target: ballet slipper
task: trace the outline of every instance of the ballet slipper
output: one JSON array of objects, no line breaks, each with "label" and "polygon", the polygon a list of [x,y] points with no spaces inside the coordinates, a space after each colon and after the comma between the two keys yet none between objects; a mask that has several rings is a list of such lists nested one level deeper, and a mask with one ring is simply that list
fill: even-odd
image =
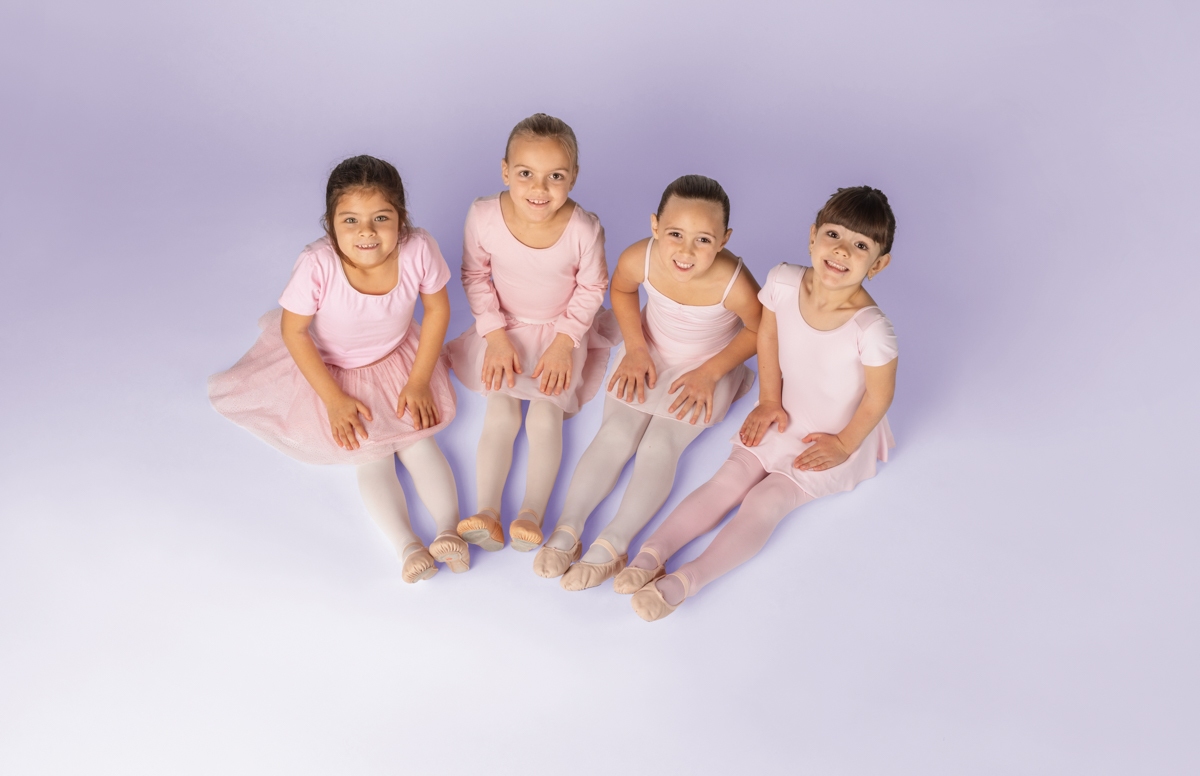
[{"label": "ballet slipper", "polygon": [[562,575],[572,563],[579,559],[582,553],[581,541],[575,529],[568,525],[563,524],[555,527],[554,532],[561,531],[568,533],[575,540],[571,550],[565,551],[545,545],[541,547],[534,559],[533,568],[537,575],[546,578],[554,578]]},{"label": "ballet slipper", "polygon": [[[528,552],[540,546],[543,540],[543,535],[539,525],[540,521],[536,513],[528,509],[523,509],[518,512],[518,517],[510,525],[509,533],[512,549],[522,552]],[[524,519],[520,516],[526,514],[530,515],[534,520]]]},{"label": "ballet slipper", "polygon": [[652,555],[657,563],[656,567],[652,569],[644,569],[627,565],[614,579],[613,585],[615,593],[624,594],[634,594],[648,583],[656,581],[665,575],[665,564],[657,552],[651,548],[644,546],[639,551]]},{"label": "ballet slipper", "polygon": [[448,565],[451,571],[456,574],[468,571],[470,566],[469,544],[458,536],[456,532],[451,530],[440,533],[429,547],[429,551],[436,561]]},{"label": "ballet slipper", "polygon": [[600,545],[610,553],[612,560],[603,563],[577,562],[564,574],[560,582],[562,589],[570,591],[577,591],[594,587],[611,578],[625,567],[628,559],[628,554],[618,555],[613,545],[603,538],[597,538],[594,544]]},{"label": "ballet slipper", "polygon": [[494,552],[504,548],[504,536],[498,513],[490,508],[485,508],[475,515],[459,522],[457,526],[457,532],[466,542],[480,546],[484,551]]},{"label": "ballet slipper", "polygon": [[[669,605],[658,588],[657,589],[657,579],[649,582],[631,598],[632,609],[644,620],[651,621],[662,619],[677,609],[680,604]],[[670,575],[679,578],[684,588],[686,598],[689,593],[689,587],[686,577],[678,571]]]},{"label": "ballet slipper", "polygon": [[414,542],[405,546],[402,553],[415,546],[419,548],[404,557],[402,569],[402,578],[404,582],[411,584],[421,580],[429,579],[437,573],[438,569],[433,558],[421,542]]}]

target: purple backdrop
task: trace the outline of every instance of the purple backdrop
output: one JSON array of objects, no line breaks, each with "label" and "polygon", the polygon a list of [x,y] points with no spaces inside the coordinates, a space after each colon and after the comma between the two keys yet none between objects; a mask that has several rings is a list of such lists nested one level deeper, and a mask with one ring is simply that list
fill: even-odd
[{"label": "purple backdrop", "polygon": [[[1178,774],[1197,772],[1197,528],[1190,502],[1197,428],[1190,302],[1196,271],[1197,6],[1186,3],[610,3],[52,3],[0,9],[4,276],[0,564],[0,771],[8,773],[654,772]],[[349,470],[296,465],[222,419],[207,406],[204,377],[228,366],[254,341],[256,316],[274,305],[300,247],[317,236],[325,175],[345,155],[369,152],[397,163],[411,191],[414,219],[437,237],[453,268],[469,200],[498,190],[503,140],[516,120],[540,110],[566,118],[581,139],[580,202],[604,221],[610,258],[644,235],[663,186],[693,171],[720,179],[733,199],[731,247],[761,279],[779,261],[803,262],[810,219],[835,187],[869,182],[888,193],[899,220],[892,265],[870,288],[897,328],[903,357],[891,419],[899,446],[875,480],[790,516],[758,558],[704,591],[667,621],[647,626],[607,587],[570,596],[529,571],[529,555],[476,553],[472,573],[405,587],[388,548],[364,514]],[[744,400],[686,453],[667,511],[716,469],[752,400]],[[457,472],[463,509],[474,503],[474,457],[483,401],[459,389],[460,417],[439,439]],[[571,423],[552,515],[600,416],[596,401]],[[452,337],[471,322],[460,284],[451,283]],[[504,506],[520,501],[524,437]],[[594,515],[584,539],[594,537],[616,508],[612,497]],[[419,533],[433,530],[404,478]]]}]

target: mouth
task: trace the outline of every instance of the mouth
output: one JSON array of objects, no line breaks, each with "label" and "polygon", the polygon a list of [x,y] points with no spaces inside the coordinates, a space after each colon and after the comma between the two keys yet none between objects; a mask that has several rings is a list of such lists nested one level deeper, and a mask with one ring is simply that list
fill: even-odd
[{"label": "mouth", "polygon": [[547,206],[551,201],[547,199],[528,199],[527,197],[526,201],[530,206],[535,208],[539,208]]},{"label": "mouth", "polygon": [[368,244],[356,244],[355,247],[357,250],[364,251],[370,251],[375,249],[379,247],[379,243],[370,243]]},{"label": "mouth", "polygon": [[680,261],[673,259],[672,261],[675,266],[680,270],[686,272],[692,269],[696,265],[693,263],[681,263]]},{"label": "mouth", "polygon": [[837,273],[842,274],[849,272],[849,268],[845,266],[827,259],[823,261],[827,267]]}]

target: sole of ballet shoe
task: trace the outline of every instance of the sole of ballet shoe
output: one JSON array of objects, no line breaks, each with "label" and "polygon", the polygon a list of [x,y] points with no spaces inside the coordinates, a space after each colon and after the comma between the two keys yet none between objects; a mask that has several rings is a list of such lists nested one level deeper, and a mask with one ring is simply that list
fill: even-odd
[{"label": "sole of ballet shoe", "polygon": [[493,552],[501,550],[504,545],[504,536],[502,527],[499,521],[484,511],[460,522],[457,527],[457,531],[460,537],[468,543],[477,545],[486,551]]},{"label": "sole of ballet shoe", "polygon": [[470,565],[469,544],[454,532],[445,532],[438,536],[428,549],[436,562],[446,564],[454,574],[468,572]]},{"label": "sole of ballet shoe", "polygon": [[509,536],[512,549],[521,552],[529,552],[541,546],[544,537],[540,528],[535,521],[522,518],[521,515],[529,515],[536,518],[536,514],[530,510],[523,510],[518,513],[518,518],[511,523],[509,529]]}]

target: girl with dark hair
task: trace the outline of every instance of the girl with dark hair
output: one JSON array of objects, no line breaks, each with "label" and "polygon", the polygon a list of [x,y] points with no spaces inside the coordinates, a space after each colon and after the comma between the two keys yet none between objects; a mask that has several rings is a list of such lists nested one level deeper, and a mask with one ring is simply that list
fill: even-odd
[{"label": "girl with dark hair", "polygon": [[[448,463],[433,438],[455,415],[456,399],[441,350],[451,311],[445,286],[451,274],[432,235],[410,225],[402,180],[393,165],[366,155],[343,160],[331,173],[326,190],[325,236],[304,248],[276,308],[258,321],[263,334],[233,368],[208,378],[209,397],[217,411],[291,457],[309,464],[355,464],[360,490],[368,512],[391,541],[403,562],[402,577],[407,583],[429,578],[437,572],[435,558],[459,572],[468,570],[469,549],[455,532],[459,517],[455,482]],[[428,550],[413,532],[395,466],[396,457],[411,473],[419,495],[436,521],[439,535]],[[412,320],[417,301],[424,309],[423,326]]]}]

